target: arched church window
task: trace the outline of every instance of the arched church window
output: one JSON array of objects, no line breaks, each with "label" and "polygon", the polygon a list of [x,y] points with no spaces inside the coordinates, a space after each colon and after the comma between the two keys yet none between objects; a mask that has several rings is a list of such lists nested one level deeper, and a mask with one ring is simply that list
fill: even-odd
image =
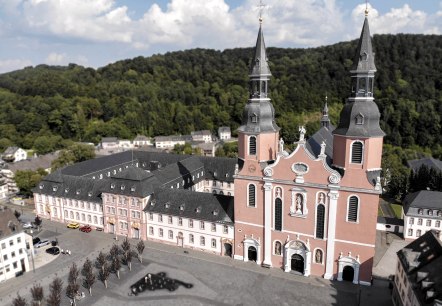
[{"label": "arched church window", "polygon": [[274,253],[276,255],[281,255],[282,253],[282,246],[281,242],[277,241],[275,242]]},{"label": "arched church window", "polygon": [[324,229],[325,213],[325,209],[324,205],[320,204],[317,206],[316,217],[316,238],[321,239],[325,238],[324,237]]},{"label": "arched church window", "polygon": [[358,141],[356,141],[352,144],[351,163],[361,164],[362,163],[363,153],[363,146],[362,142]]},{"label": "arched church window", "polygon": [[251,136],[249,139],[249,155],[256,155],[256,138],[255,136]]},{"label": "arched church window", "polygon": [[356,196],[352,196],[349,198],[348,207],[347,221],[352,222],[357,222],[358,220],[358,216],[359,200]]},{"label": "arched church window", "polygon": [[319,249],[318,248],[315,252],[315,263],[320,264],[324,263],[323,262],[323,251]]},{"label": "arched church window", "polygon": [[256,189],[255,185],[251,184],[250,184],[248,188],[248,206],[253,207],[257,206],[256,205]]},{"label": "arched church window", "polygon": [[281,231],[282,229],[282,201],[280,198],[276,198],[275,201],[275,211],[274,218],[275,218],[274,222],[274,226],[276,231]]}]

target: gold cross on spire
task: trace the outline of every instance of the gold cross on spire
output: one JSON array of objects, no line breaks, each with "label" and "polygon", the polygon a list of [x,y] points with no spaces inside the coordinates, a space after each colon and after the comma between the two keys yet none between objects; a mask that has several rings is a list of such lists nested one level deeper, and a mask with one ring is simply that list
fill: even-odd
[{"label": "gold cross on spire", "polygon": [[369,12],[368,5],[368,0],[366,0],[365,17],[366,15],[367,17]]},{"label": "gold cross on spire", "polygon": [[259,22],[262,23],[263,19],[262,15],[263,11],[266,7],[266,5],[261,1],[263,0],[260,0],[260,2],[258,6],[257,6],[259,10]]}]

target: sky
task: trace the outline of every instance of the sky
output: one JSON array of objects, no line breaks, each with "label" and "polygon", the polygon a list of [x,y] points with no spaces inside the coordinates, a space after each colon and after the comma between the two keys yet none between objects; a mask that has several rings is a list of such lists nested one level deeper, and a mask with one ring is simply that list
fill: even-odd
[{"label": "sky", "polygon": [[[251,47],[255,44],[259,23],[259,0],[0,0],[0,73],[6,72],[40,64],[57,65],[66,65],[70,63],[96,68],[124,59],[195,48],[208,48],[220,50],[238,47]],[[309,48],[358,38],[364,20],[365,0],[262,0],[264,7],[262,11],[264,35],[267,47]],[[368,2],[371,34],[397,33],[442,34],[442,0],[373,0]]]}]

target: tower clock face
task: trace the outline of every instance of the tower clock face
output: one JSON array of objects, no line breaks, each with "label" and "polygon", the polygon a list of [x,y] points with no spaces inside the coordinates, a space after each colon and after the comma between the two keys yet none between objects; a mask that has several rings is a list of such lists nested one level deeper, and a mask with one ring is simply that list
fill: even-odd
[{"label": "tower clock face", "polygon": [[249,172],[253,172],[252,173],[256,171],[256,169],[255,165],[250,165],[248,168]]}]

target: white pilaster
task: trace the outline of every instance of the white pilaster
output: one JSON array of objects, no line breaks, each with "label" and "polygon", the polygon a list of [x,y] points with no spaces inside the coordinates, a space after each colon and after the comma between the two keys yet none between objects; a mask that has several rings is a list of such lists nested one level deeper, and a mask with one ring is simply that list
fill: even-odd
[{"label": "white pilaster", "polygon": [[263,266],[270,267],[272,266],[271,256],[272,244],[271,237],[272,203],[272,183],[266,182],[264,185],[264,257]]},{"label": "white pilaster", "polygon": [[337,202],[339,195],[338,190],[331,190],[328,194],[329,198],[329,206],[328,210],[329,214],[328,219],[328,227],[327,242],[326,271],[323,278],[327,279],[333,279],[334,262],[335,246],[336,224],[337,208]]}]

